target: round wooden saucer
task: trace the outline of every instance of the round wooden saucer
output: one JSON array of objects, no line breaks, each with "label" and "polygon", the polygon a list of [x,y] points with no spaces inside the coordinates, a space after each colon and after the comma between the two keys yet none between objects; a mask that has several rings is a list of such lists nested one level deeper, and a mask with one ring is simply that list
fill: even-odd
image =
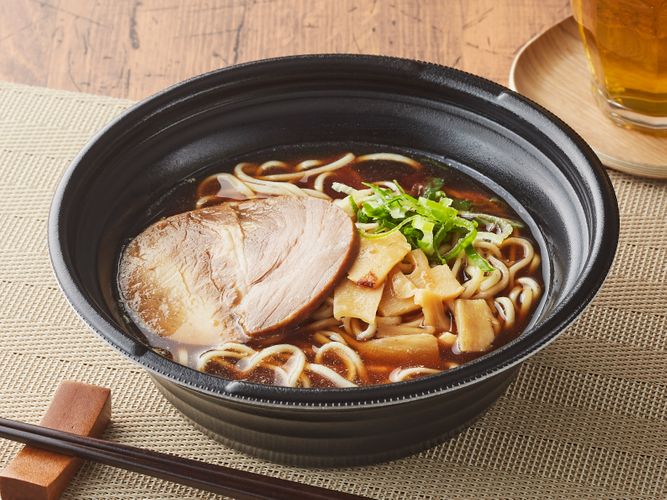
[{"label": "round wooden saucer", "polygon": [[600,110],[592,93],[587,61],[576,23],[573,17],[569,17],[538,35],[525,45],[516,56],[510,72],[509,87],[551,111],[578,132],[591,147],[606,166],[628,173],[653,178],[667,178],[667,135],[653,135],[627,129],[617,125]]}]

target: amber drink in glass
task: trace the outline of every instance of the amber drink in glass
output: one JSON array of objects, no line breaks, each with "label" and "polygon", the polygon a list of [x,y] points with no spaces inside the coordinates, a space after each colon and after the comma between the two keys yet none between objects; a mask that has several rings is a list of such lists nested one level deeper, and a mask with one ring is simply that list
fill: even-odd
[{"label": "amber drink in glass", "polygon": [[602,109],[616,122],[626,127],[650,131],[667,132],[667,0],[571,0],[572,10],[580,29],[592,76],[593,91]]}]

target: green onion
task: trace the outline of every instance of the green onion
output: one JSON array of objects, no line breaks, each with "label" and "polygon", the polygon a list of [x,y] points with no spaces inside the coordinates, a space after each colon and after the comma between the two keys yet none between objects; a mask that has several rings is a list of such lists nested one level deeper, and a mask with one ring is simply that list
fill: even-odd
[{"label": "green onion", "polygon": [[482,257],[479,254],[474,247],[475,246],[470,245],[465,248],[465,252],[470,259],[472,263],[478,267],[485,272],[491,272],[495,269]]},{"label": "green onion", "polygon": [[[479,238],[486,239],[499,244],[512,233],[512,225],[504,219],[485,214],[462,212],[457,207],[469,209],[470,205],[466,200],[455,200],[447,197],[442,188],[444,182],[440,179],[432,179],[425,189],[423,195],[417,199],[407,194],[398,183],[394,180],[396,191],[369,183],[364,183],[372,192],[363,191],[365,202],[358,205],[354,197],[362,192],[340,183],[333,183],[334,190],[348,195],[350,205],[357,218],[359,231],[363,237],[373,239],[385,237],[397,231],[402,233],[413,249],[422,249],[432,264],[443,263],[455,257],[463,250],[472,262],[485,272],[493,271],[493,267],[474,249],[473,242]],[[478,223],[497,225],[501,230],[500,234],[477,231]],[[450,248],[443,255],[439,249],[445,242],[455,239]],[[378,226],[374,231],[364,230],[361,224],[374,223]]]},{"label": "green onion", "polygon": [[473,213],[462,213],[466,216],[485,224],[494,224],[499,227],[501,231],[500,233],[482,232],[478,232],[477,238],[484,239],[493,243],[499,246],[508,237],[513,233],[513,226],[505,219],[487,214]]},{"label": "green onion", "polygon": [[351,196],[357,193],[358,193],[358,191],[351,187],[341,183],[335,182],[333,182],[331,188],[335,191],[340,192]]}]

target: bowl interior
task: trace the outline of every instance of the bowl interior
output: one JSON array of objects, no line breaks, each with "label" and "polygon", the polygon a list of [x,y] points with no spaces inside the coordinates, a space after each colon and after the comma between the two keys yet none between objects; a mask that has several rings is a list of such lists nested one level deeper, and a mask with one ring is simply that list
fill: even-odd
[{"label": "bowl interior", "polygon": [[[49,245],[54,270],[69,301],[86,322],[111,345],[157,375],[224,397],[240,397],[280,403],[317,404],[372,401],[425,394],[466,384],[518,363],[556,337],[590,302],[606,277],[615,251],[618,234],[618,212],[610,182],[596,157],[578,136],[553,117],[507,89],[456,70],[410,61],[364,56],[307,56],[253,63],[197,77],[157,95],[128,110],[98,134],[73,161],[58,187],[49,221]],[[434,159],[471,175],[504,197],[530,226],[542,249],[547,290],[532,325],[518,340],[478,360],[441,375],[398,384],[393,387],[313,391],[282,389],[220,379],[196,372],[165,359],[144,346],[123,320],[114,295],[116,264],[121,246],[150,220],[165,214],[148,208],[171,205],[164,201],[179,194],[178,186],[189,179],[201,177],[212,165],[233,167],[236,159],[262,151],[270,156],[288,148],[339,148],[340,153],[373,150],[408,151]]]}]

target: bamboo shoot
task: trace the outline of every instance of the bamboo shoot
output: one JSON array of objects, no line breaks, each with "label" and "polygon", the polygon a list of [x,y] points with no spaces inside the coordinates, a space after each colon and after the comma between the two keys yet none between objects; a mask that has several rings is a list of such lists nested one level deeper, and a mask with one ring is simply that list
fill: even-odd
[{"label": "bamboo shoot", "polygon": [[440,358],[437,338],[430,334],[413,334],[375,339],[363,342],[359,342],[346,335],[346,339],[364,359],[400,366],[409,366],[440,367]]},{"label": "bamboo shoot", "polygon": [[485,352],[489,350],[495,338],[493,323],[496,321],[486,301],[482,299],[471,300],[463,299],[459,299],[454,302],[454,318],[458,331],[458,346],[461,352]]},{"label": "bamboo shoot", "polygon": [[363,286],[359,286],[349,280],[343,279],[334,292],[334,317],[339,321],[342,317],[357,318],[367,323],[375,321],[379,304],[384,290],[384,283],[380,284],[377,288],[371,288]]},{"label": "bamboo shoot", "polygon": [[397,231],[387,236],[379,238],[360,238],[359,253],[354,263],[348,273],[348,278],[359,286],[374,288],[383,282],[392,268],[401,261],[410,250],[410,245],[401,232]]},{"label": "bamboo shoot", "polygon": [[450,329],[450,320],[445,314],[443,302],[439,295],[428,289],[418,289],[415,293],[414,302],[422,307],[424,315],[424,325],[435,327],[436,331],[441,332]]}]

